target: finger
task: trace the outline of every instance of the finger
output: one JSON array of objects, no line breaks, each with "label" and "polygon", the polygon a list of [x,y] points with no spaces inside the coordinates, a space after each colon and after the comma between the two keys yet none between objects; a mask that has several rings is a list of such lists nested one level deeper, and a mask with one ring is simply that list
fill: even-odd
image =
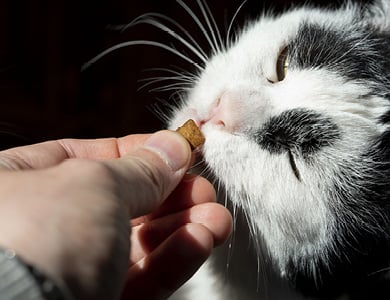
[{"label": "finger", "polygon": [[45,142],[37,144],[9,149],[0,152],[0,168],[17,170],[24,169],[36,169],[50,167],[58,164],[66,159],[73,158],[84,158],[100,160],[101,159],[108,159],[121,157],[133,147],[144,142],[151,134],[141,134],[139,135],[130,135],[118,139],[113,138],[90,140],[67,139]]},{"label": "finger", "polygon": [[165,215],[175,213],[198,204],[210,202],[216,202],[216,193],[214,188],[210,182],[203,177],[187,174],[183,179],[180,184],[162,205],[161,207],[150,215],[150,218],[153,219],[158,218]]},{"label": "finger", "polygon": [[194,274],[207,258],[210,254],[213,244],[212,236],[208,229],[199,224],[187,224],[176,231],[147,257],[130,268],[128,272],[128,276],[122,296],[123,300],[140,298],[141,299],[165,299],[170,295]]},{"label": "finger", "polygon": [[[190,164],[191,154],[188,142],[178,134],[170,131],[162,131],[152,135],[141,135],[129,136],[119,139],[83,140],[66,140],[49,142],[11,149],[0,153],[0,167],[11,169],[42,168],[55,165],[68,158],[78,158],[101,159],[109,171],[111,176],[114,180],[120,199],[128,200],[125,204],[131,216],[137,216],[149,213],[159,205],[174,189],[184,175]],[[102,160],[112,158],[108,161]],[[120,158],[115,160],[113,158]]]},{"label": "finger", "polygon": [[125,155],[119,159],[104,161],[104,165],[110,170],[116,184],[119,199],[123,199],[131,217],[136,217],[150,213],[160,205],[176,187],[182,179],[189,167],[191,159],[191,152],[189,144],[182,136],[175,132],[169,131],[161,131],[152,135],[141,144],[134,147]]},{"label": "finger", "polygon": [[220,204],[214,203],[204,203],[192,207],[186,210],[177,213],[153,220],[138,226],[132,228],[131,243],[132,247],[130,263],[133,264],[139,261],[153,251],[166,239],[179,228],[189,223],[193,223],[200,224],[207,228],[211,234],[213,239],[213,244],[216,246],[224,242],[230,234],[232,229],[232,218],[228,210]]},{"label": "finger", "polygon": [[210,202],[216,202],[216,193],[214,188],[210,182],[204,178],[196,175],[186,174],[175,190],[171,193],[161,206],[155,211],[148,215],[137,218],[132,220],[131,223],[133,227],[151,220],[170,214],[184,210],[198,204]]},{"label": "finger", "polygon": [[151,136],[151,134],[134,134],[119,138],[113,138],[90,140],[64,139],[58,141],[65,150],[69,158],[74,158],[103,159],[108,159],[117,158],[121,157],[125,155],[135,146],[143,144],[147,138]]}]

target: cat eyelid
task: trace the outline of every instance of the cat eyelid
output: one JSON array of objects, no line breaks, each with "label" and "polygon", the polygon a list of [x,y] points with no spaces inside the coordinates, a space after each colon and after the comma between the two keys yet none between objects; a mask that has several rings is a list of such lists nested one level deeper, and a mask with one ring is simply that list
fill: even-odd
[{"label": "cat eyelid", "polygon": [[288,150],[288,156],[290,165],[294,174],[298,181],[302,181],[300,173],[298,168],[297,167],[295,159],[293,154],[291,150]]}]

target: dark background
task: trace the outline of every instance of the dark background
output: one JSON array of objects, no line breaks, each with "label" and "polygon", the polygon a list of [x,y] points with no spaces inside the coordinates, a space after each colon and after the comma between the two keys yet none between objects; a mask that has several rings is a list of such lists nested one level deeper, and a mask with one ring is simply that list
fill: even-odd
[{"label": "dark background", "polygon": [[[110,46],[129,40],[144,39],[160,41],[171,43],[169,36],[150,26],[143,25],[132,28],[123,33],[112,29],[119,24],[126,24],[136,17],[147,12],[159,12],[171,17],[183,25],[207,49],[204,38],[191,19],[175,0],[144,0],[140,1],[122,0],[109,0],[81,1],[59,0],[35,1],[0,0],[0,149],[13,146],[66,137],[81,138],[93,138],[123,135],[133,133],[154,131],[162,128],[163,124],[153,111],[153,104],[161,99],[168,100],[171,93],[163,92],[152,92],[147,89],[137,90],[142,84],[139,79],[156,76],[151,72],[145,72],[148,68],[177,66],[191,71],[192,66],[164,50],[153,47],[136,46],[116,51],[98,62],[84,72],[80,72],[81,65]],[[235,24],[242,25],[246,17],[254,18],[263,10],[272,7],[276,10],[287,8],[293,3],[300,3],[304,1],[270,1],[248,0],[242,9]],[[222,31],[229,22],[242,1],[238,0],[209,0],[208,3]],[[310,1],[317,5],[338,5],[341,1]],[[187,4],[200,14],[195,0],[184,0]],[[184,48],[179,43],[175,43],[177,48]]]}]

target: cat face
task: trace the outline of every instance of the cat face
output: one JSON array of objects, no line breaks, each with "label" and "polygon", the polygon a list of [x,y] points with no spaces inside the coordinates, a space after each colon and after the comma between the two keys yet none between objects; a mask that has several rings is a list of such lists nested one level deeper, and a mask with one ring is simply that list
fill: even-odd
[{"label": "cat face", "polygon": [[[345,260],[349,265],[363,253],[374,254],[373,244],[388,247],[389,219],[389,150],[386,142],[389,137],[389,122],[390,36],[384,21],[388,13],[388,0],[371,8],[361,9],[350,6],[338,11],[325,11],[301,8],[276,17],[263,17],[244,28],[235,42],[209,59],[183,104],[177,109],[169,125],[173,130],[190,117],[197,122],[207,139],[201,151],[207,167],[224,186],[231,201],[245,211],[255,241],[261,242],[259,235],[264,239],[268,250],[283,274],[297,281],[321,275],[343,273]],[[378,254],[379,263],[368,263],[374,269],[388,259]]]}]

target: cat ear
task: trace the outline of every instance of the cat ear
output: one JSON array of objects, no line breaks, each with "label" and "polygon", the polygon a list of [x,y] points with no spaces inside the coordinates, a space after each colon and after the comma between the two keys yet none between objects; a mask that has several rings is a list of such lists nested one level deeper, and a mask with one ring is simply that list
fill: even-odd
[{"label": "cat ear", "polygon": [[375,0],[373,4],[367,6],[367,8],[365,11],[363,20],[366,25],[373,27],[380,31],[390,31],[390,1],[386,0]]}]

